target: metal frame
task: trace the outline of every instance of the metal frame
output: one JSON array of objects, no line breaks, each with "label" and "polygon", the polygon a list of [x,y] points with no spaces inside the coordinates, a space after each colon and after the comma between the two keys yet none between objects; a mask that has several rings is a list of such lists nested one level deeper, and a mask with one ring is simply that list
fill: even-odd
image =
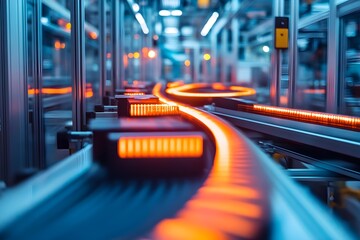
[{"label": "metal frame", "polygon": [[1,23],[0,27],[1,37],[0,46],[1,48],[0,53],[3,61],[0,67],[1,76],[0,79],[0,101],[1,121],[0,136],[1,140],[0,153],[0,179],[2,179],[9,185],[15,184],[17,175],[25,165],[27,161],[28,145],[28,113],[27,94],[25,50],[26,43],[25,26],[26,22],[25,5],[25,0],[20,0],[16,1],[10,0],[0,1],[0,13]]},{"label": "metal frame", "polygon": [[[42,25],[41,21],[42,13],[42,0],[33,0],[34,5],[33,24],[34,25],[33,32],[33,43],[31,47],[33,48],[33,66],[34,88],[37,89],[41,93],[42,85],[43,78],[42,77],[42,38]],[[33,127],[34,145],[34,166],[41,169],[46,167],[45,156],[45,136],[43,108],[43,99],[41,94],[35,94],[34,97]]]},{"label": "metal frame", "polygon": [[[281,83],[282,69],[281,71],[282,63],[281,49],[274,49],[273,53],[271,57],[272,73],[272,77],[270,83],[270,97],[271,105],[279,106],[280,101],[281,87]],[[273,7],[273,16],[283,16],[284,14],[284,0],[274,0]],[[275,35],[274,30],[274,22],[273,18],[271,22],[270,21],[263,25],[270,27],[270,25],[273,29],[273,36]]]},{"label": "metal frame", "polygon": [[341,114],[345,108],[345,87],[344,89],[345,84],[344,79],[345,81],[345,74],[347,61],[346,54],[346,49],[347,49],[345,36],[340,33],[344,28],[344,21],[343,17],[356,12],[360,12],[360,2],[355,0],[350,0],[337,5],[337,29],[338,33],[337,36],[340,36],[340,40],[337,39],[339,46],[338,54],[339,58],[338,69],[338,73],[337,77],[339,77],[339,81],[337,81],[338,93],[340,99],[337,103],[339,108],[338,110]]},{"label": "metal frame", "polygon": [[107,79],[106,68],[106,60],[107,62],[106,53],[107,55],[106,48],[106,33],[107,35],[106,26],[106,2],[107,1],[103,0],[102,1],[98,1],[99,7],[100,26],[99,27],[100,32],[99,37],[99,56],[100,54],[99,61],[99,71],[100,75],[99,78],[100,82],[99,87],[99,95],[101,103],[102,105],[103,101],[103,98],[105,95],[106,77]]},{"label": "metal frame", "polygon": [[[330,11],[325,11],[320,13],[314,14],[300,18],[298,22],[298,29],[300,29],[315,23],[321,21],[321,20],[325,20],[329,17],[330,13]],[[331,8],[331,3],[329,3],[330,5],[329,7]],[[329,1],[334,1],[332,0],[331,0]]]},{"label": "metal frame", "polygon": [[71,1],[71,30],[72,64],[72,78],[73,84],[72,99],[73,103],[72,108],[73,115],[72,117],[73,131],[80,131],[84,128],[86,121],[85,112],[86,108],[85,101],[85,84],[86,86],[85,77],[85,30],[84,26],[85,20],[85,14],[84,1],[80,0]]},{"label": "metal frame", "polygon": [[360,132],[352,131],[324,126],[296,121],[277,118],[226,109],[218,107],[215,107],[211,112],[225,118],[237,126],[253,130],[274,136],[305,144],[311,143],[312,146],[332,151],[336,150],[339,153],[354,157],[359,159],[360,153]]},{"label": "metal frame", "polygon": [[297,42],[298,28],[297,28],[299,20],[299,1],[291,1],[290,14],[291,17],[289,26],[290,30],[290,36],[289,41],[290,39],[289,50],[289,70],[288,101],[288,106],[293,108],[295,103],[296,83],[298,69],[297,64],[298,60],[297,47]]},{"label": "metal frame", "polygon": [[[46,199],[52,194],[53,194],[67,186],[73,181],[88,171],[92,166],[92,145],[89,145],[80,151],[70,156],[49,169],[33,177],[29,180],[18,186],[5,192],[4,193],[1,198],[0,211],[0,232],[2,232],[13,220],[33,207],[38,205]],[[15,202],[16,207],[13,206]]]},{"label": "metal frame", "polygon": [[326,101],[326,112],[336,113],[340,110],[338,108],[339,100],[339,81],[337,80],[338,76],[338,72],[339,40],[339,20],[337,17],[337,13],[336,0],[330,0],[329,4],[330,4],[329,16],[328,21],[328,37],[327,60],[327,78]]},{"label": "metal frame", "polygon": [[112,73],[113,93],[115,93],[117,89],[122,89],[123,87],[124,71],[123,62],[124,44],[124,2],[119,0],[112,0],[112,10],[111,14],[112,18]]}]

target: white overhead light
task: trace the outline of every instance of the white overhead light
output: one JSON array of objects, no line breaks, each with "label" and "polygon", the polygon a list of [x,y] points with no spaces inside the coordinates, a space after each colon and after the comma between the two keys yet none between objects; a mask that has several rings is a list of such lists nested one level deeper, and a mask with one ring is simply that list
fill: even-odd
[{"label": "white overhead light", "polygon": [[181,16],[182,15],[182,11],[180,10],[172,10],[171,13],[172,16]]},{"label": "white overhead light", "polygon": [[170,16],[171,14],[172,13],[168,10],[160,10],[159,13],[159,15],[165,17],[166,16]]},{"label": "white overhead light", "polygon": [[148,34],[149,32],[149,30],[143,17],[140,13],[136,13],[135,16],[135,17],[139,23],[142,30],[144,34]]},{"label": "white overhead light", "polygon": [[45,24],[49,23],[49,19],[46,17],[41,17],[41,23]]},{"label": "white overhead light", "polygon": [[140,9],[139,5],[137,3],[133,3],[135,4],[132,4],[132,8],[135,13],[137,13]]},{"label": "white overhead light", "polygon": [[269,46],[264,45],[262,48],[262,50],[266,53],[268,53],[270,50]]},{"label": "white overhead light", "polygon": [[166,28],[165,28],[164,32],[166,33],[164,34],[173,35],[178,35],[179,33],[179,32],[178,28],[174,27],[168,27]]},{"label": "white overhead light", "polygon": [[208,20],[201,31],[201,35],[204,36],[206,36],[215,23],[217,19],[219,16],[220,15],[216,12],[214,12],[210,18]]}]

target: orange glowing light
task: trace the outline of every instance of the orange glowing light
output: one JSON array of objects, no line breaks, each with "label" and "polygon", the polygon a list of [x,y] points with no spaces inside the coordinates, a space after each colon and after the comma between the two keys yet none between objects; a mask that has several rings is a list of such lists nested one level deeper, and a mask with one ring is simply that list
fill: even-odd
[{"label": "orange glowing light", "polygon": [[145,47],[143,47],[142,50],[143,55],[147,55],[148,51],[149,53],[149,48]]},{"label": "orange glowing light", "polygon": [[190,92],[188,91],[204,88],[209,88],[209,87],[215,90],[219,90],[221,83],[210,84],[206,83],[191,83],[193,84],[188,84],[181,86],[167,89],[166,91],[168,94],[185,97],[233,97],[248,96],[253,95],[257,92],[253,89],[239,86],[232,86],[228,87],[224,85],[224,89],[220,89],[224,92],[216,93],[203,93],[205,92],[198,93]]},{"label": "orange glowing light", "polygon": [[134,54],[132,53],[128,53],[128,58],[130,58],[130,59],[134,57]]},{"label": "orange glowing light", "polygon": [[71,23],[66,23],[65,27],[67,30],[71,30]]},{"label": "orange glowing light", "polygon": [[198,0],[197,3],[199,8],[208,8],[210,3],[210,0]]},{"label": "orange glowing light", "polygon": [[40,94],[39,93],[39,89],[28,89],[28,95]]},{"label": "orange glowing light", "polygon": [[237,214],[245,217],[252,218],[257,218],[261,217],[262,213],[261,209],[258,205],[241,201],[230,200],[224,199],[221,200],[222,204],[219,204],[215,201],[203,201],[200,199],[196,200],[192,200],[188,202],[188,207],[193,208],[211,209],[212,210],[219,211],[232,214]]},{"label": "orange glowing light", "polygon": [[90,38],[94,39],[94,40],[98,38],[98,34],[95,32],[90,32],[89,34]]},{"label": "orange glowing light", "polygon": [[158,35],[154,35],[153,38],[155,41],[159,39],[159,36]]},{"label": "orange glowing light", "polygon": [[61,43],[61,47],[60,45],[61,49],[65,49],[66,45],[65,43]]},{"label": "orange glowing light", "polygon": [[[165,134],[154,134],[150,133],[144,136],[130,136],[124,135],[119,138],[118,143],[118,156],[123,159],[126,158],[191,158],[197,158],[202,156],[203,152],[203,139],[202,135],[188,133],[181,135],[180,134],[175,136]],[[170,148],[171,144],[169,144],[174,141],[179,143],[174,147]],[[190,141],[194,146],[190,152],[189,147]]]},{"label": "orange glowing light", "polygon": [[56,40],[54,44],[55,49],[58,49],[56,50],[61,49],[61,42],[57,40]]},{"label": "orange glowing light", "polygon": [[215,230],[212,230],[203,226],[198,225],[188,221],[185,219],[177,218],[179,219],[168,219],[161,221],[161,223],[157,225],[154,235],[155,235],[154,239],[163,240],[169,240],[167,239],[176,240],[190,239],[209,240],[226,240],[229,238],[225,234]]},{"label": "orange glowing light", "polygon": [[140,53],[138,52],[134,52],[133,57],[136,59],[140,58]]},{"label": "orange glowing light", "polygon": [[[191,119],[206,127],[215,137],[215,143],[216,151],[212,170],[209,174],[207,179],[203,185],[193,197],[173,218],[162,221],[155,227],[153,234],[155,239],[175,239],[179,238],[192,239],[228,239],[228,233],[235,239],[252,239],[261,229],[261,219],[265,216],[264,206],[261,202],[266,192],[266,188],[260,187],[259,180],[254,175],[254,169],[257,169],[256,162],[249,160],[249,156],[247,152],[249,145],[236,130],[221,119],[204,111],[190,107],[186,105],[170,101],[160,92],[161,84],[159,83],[153,88],[153,94],[158,97],[160,101],[171,105],[178,106],[182,115]],[[221,84],[214,87],[222,89]],[[174,141],[171,145],[175,145]]]},{"label": "orange glowing light", "polygon": [[86,83],[86,85],[85,98],[90,98],[94,96],[93,90],[92,88],[92,84],[90,83]]},{"label": "orange glowing light", "polygon": [[187,67],[189,67],[191,64],[190,59],[189,61],[188,59],[184,61],[184,65]]},{"label": "orange glowing light", "polygon": [[[65,87],[63,88],[42,88],[41,92],[42,94],[53,95],[59,95],[70,94],[72,91],[72,87]],[[85,92],[85,97],[88,98],[94,97],[93,96],[94,94],[92,88],[88,88],[88,85]],[[40,94],[39,93],[39,89],[28,89],[28,95]]]},{"label": "orange glowing light", "polygon": [[86,90],[85,95],[86,98],[90,98],[94,96],[94,94],[92,90]]},{"label": "orange glowing light", "polygon": [[66,87],[64,88],[43,88],[42,91],[43,94],[68,94],[72,92],[72,87]]},{"label": "orange glowing light", "polygon": [[147,55],[148,55],[148,57],[152,59],[156,57],[156,52],[154,50],[150,50]]},{"label": "orange glowing light", "polygon": [[124,67],[127,68],[128,66],[128,58],[126,54],[124,54],[123,57]]},{"label": "orange glowing light", "polygon": [[203,58],[205,61],[209,61],[211,59],[211,55],[207,53],[203,55]]},{"label": "orange glowing light", "polygon": [[145,93],[141,92],[125,92],[124,95],[131,96],[141,95],[145,95]]},{"label": "orange glowing light", "polygon": [[276,116],[290,119],[308,121],[326,125],[343,127],[356,129],[360,129],[360,117],[353,117],[344,115],[324,113],[322,112],[317,112],[304,110],[276,107],[268,106],[264,105],[254,104],[253,106],[253,110],[276,117]]},{"label": "orange glowing light", "polygon": [[107,53],[106,56],[109,60],[111,57],[111,53]]},{"label": "orange glowing light", "polygon": [[214,90],[218,90],[223,91],[227,89],[227,88],[224,84],[220,83],[214,83],[213,82],[212,87]]},{"label": "orange glowing light", "polygon": [[60,19],[57,21],[59,26],[64,26],[66,24],[65,21],[66,20]]},{"label": "orange glowing light", "polygon": [[303,93],[310,94],[324,94],[326,93],[325,89],[305,89],[304,88]]},{"label": "orange glowing light", "polygon": [[184,81],[180,80],[178,81],[176,81],[167,83],[167,87],[170,88],[178,87],[179,86],[184,85]]},{"label": "orange glowing light", "polygon": [[134,116],[132,117],[139,116],[154,116],[171,115],[175,115],[179,113],[179,110],[177,106],[173,106],[166,104],[131,104],[130,107],[130,116]]}]

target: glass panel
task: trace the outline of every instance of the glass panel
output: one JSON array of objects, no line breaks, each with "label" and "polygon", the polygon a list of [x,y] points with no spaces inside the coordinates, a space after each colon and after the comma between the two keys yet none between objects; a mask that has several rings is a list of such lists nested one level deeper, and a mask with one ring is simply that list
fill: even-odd
[{"label": "glass panel", "polygon": [[295,106],[296,108],[320,111],[325,111],[326,103],[327,67],[327,20],[323,20],[306,27],[299,30],[298,39],[298,74],[296,82],[296,89]]},{"label": "glass panel", "polygon": [[342,35],[345,40],[343,44],[344,50],[343,54],[345,55],[344,74],[344,79],[342,79],[343,85],[343,94],[344,98],[341,107],[341,113],[348,114],[346,115],[360,116],[360,35],[359,31],[360,21],[360,12],[357,12],[343,18],[344,22],[342,31],[343,33]]},{"label": "glass panel", "polygon": [[137,21],[134,21],[134,18],[131,12],[127,12],[125,16],[125,45],[124,45],[126,57],[125,72],[125,79],[128,85],[141,79],[140,72],[140,65],[142,56],[141,45],[141,40],[144,36]]},{"label": "glass panel", "polygon": [[[247,98],[265,104],[270,104],[270,83],[272,71],[271,70],[271,55],[273,51],[273,38],[272,34],[274,26],[273,9],[274,1],[262,1],[253,1],[252,6],[245,9],[244,14],[240,14],[238,18],[239,28],[238,46],[239,50],[238,61],[235,65],[237,68],[237,77],[236,82],[240,85],[253,88],[256,90],[256,95]],[[231,51],[236,51],[233,47]]]},{"label": "glass panel", "polygon": [[86,100],[86,107],[87,111],[93,111],[95,104],[101,103],[100,95],[99,90],[100,83],[99,66],[100,61],[99,48],[99,25],[100,23],[99,4],[97,0],[93,1],[89,1],[88,4],[85,4],[85,20],[86,24],[85,31],[85,57],[86,79],[86,90],[85,94]]},{"label": "glass panel", "polygon": [[[34,10],[34,6],[31,1],[27,1],[27,8],[26,6],[27,14],[27,45],[28,43],[27,51],[28,49],[27,56],[27,71],[28,77],[27,81],[28,85],[28,92],[29,116],[30,118],[34,115],[31,114],[34,108],[34,91],[35,87],[34,83],[33,66],[33,58],[34,60],[33,51],[33,33],[34,25],[33,18]],[[29,152],[28,159],[29,163],[33,163],[34,153],[34,132],[33,119],[29,120],[29,134],[28,132],[29,146],[28,150]]]},{"label": "glass panel", "polygon": [[64,129],[64,127],[70,123],[72,116],[72,98],[71,93],[72,89],[71,74],[71,42],[70,37],[71,33],[70,14],[68,7],[71,0],[64,0],[55,2],[49,1],[43,4],[42,14],[43,40],[43,98],[45,130],[46,152],[46,163],[50,165],[66,156],[69,151],[63,150],[58,150],[56,146],[56,133]]},{"label": "glass panel", "polygon": [[299,6],[299,16],[301,17],[315,14],[329,10],[329,0],[298,0],[300,1]]},{"label": "glass panel", "polygon": [[237,82],[243,86],[255,88],[256,92],[256,98],[255,100],[259,103],[270,104],[270,90],[271,68],[270,70],[271,62],[271,53],[273,50],[272,45],[272,36],[269,28],[267,33],[250,38],[248,43],[245,49],[244,60],[241,60],[238,65],[238,71]]}]

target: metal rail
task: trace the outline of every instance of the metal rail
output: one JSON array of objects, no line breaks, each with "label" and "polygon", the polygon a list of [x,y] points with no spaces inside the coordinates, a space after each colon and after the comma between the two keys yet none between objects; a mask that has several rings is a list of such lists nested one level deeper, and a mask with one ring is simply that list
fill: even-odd
[{"label": "metal rail", "polygon": [[243,112],[211,106],[206,106],[205,109],[213,113],[226,119],[238,127],[253,130],[259,132],[293,141],[336,152],[352,157],[359,158],[360,154],[360,132],[346,130],[313,124],[278,118]]}]

